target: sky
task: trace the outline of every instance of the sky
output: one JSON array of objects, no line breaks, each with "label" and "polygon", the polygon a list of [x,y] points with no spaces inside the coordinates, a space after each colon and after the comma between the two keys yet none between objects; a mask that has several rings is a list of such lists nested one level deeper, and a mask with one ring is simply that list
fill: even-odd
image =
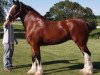
[{"label": "sky", "polygon": [[[65,1],[63,0],[18,0],[21,1],[25,4],[30,6],[37,11],[42,15],[45,15],[46,11],[47,13],[51,7],[56,3],[60,1]],[[100,15],[100,0],[70,0],[70,1],[79,3],[80,4],[82,5],[80,6],[87,7],[91,8],[94,14],[96,15]]]}]

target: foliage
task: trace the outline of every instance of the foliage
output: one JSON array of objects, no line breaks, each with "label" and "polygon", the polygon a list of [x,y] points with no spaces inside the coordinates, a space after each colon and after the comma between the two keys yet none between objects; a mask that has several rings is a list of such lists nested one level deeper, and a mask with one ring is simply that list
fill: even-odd
[{"label": "foliage", "polygon": [[100,15],[99,15],[95,17],[98,19],[100,19]]},{"label": "foliage", "polygon": [[9,0],[0,0],[0,21],[4,20],[5,14],[5,10],[7,10],[11,4],[11,3],[7,1]]},{"label": "foliage", "polygon": [[2,6],[2,1],[0,0],[0,21],[4,19],[4,10]]},{"label": "foliage", "polygon": [[72,2],[68,0],[64,0],[66,1],[62,1],[58,3],[54,4],[55,5],[51,7],[49,11],[45,14],[45,17],[50,20],[64,20],[70,18],[80,18],[87,21],[95,23],[96,22],[96,18],[94,14],[91,9],[87,7],[85,8],[81,6],[81,5],[76,2]]}]

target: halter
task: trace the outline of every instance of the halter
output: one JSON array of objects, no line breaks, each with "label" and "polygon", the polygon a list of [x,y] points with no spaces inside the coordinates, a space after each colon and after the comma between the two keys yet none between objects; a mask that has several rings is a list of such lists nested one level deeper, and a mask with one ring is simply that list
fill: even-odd
[{"label": "halter", "polygon": [[16,12],[16,15],[11,15],[13,14],[9,13],[10,16],[14,18],[17,16],[19,16],[17,15],[21,12],[22,8],[22,4],[20,2],[20,9],[17,14]]}]

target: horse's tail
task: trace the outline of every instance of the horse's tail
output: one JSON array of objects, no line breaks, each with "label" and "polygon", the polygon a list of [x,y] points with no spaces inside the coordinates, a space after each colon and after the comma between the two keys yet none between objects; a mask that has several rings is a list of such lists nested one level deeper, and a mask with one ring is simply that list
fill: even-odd
[{"label": "horse's tail", "polygon": [[97,25],[93,23],[87,23],[89,30],[91,31],[95,29],[96,29],[96,27]]}]

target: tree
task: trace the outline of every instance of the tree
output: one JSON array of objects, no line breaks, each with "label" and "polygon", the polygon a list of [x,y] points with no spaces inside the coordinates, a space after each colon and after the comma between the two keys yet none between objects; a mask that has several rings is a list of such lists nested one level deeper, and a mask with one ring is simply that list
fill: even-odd
[{"label": "tree", "polygon": [[5,10],[7,10],[11,4],[8,0],[0,0],[0,20],[1,22],[4,18],[6,14],[5,15]]},{"label": "tree", "polygon": [[81,5],[76,2],[72,2],[68,0],[64,0],[66,1],[62,1],[58,3],[54,4],[55,5],[51,7],[49,11],[45,14],[45,17],[50,20],[64,20],[70,18],[78,18],[91,22],[95,23],[96,22],[96,18],[94,14],[91,9],[87,7],[85,8],[81,6]]}]

